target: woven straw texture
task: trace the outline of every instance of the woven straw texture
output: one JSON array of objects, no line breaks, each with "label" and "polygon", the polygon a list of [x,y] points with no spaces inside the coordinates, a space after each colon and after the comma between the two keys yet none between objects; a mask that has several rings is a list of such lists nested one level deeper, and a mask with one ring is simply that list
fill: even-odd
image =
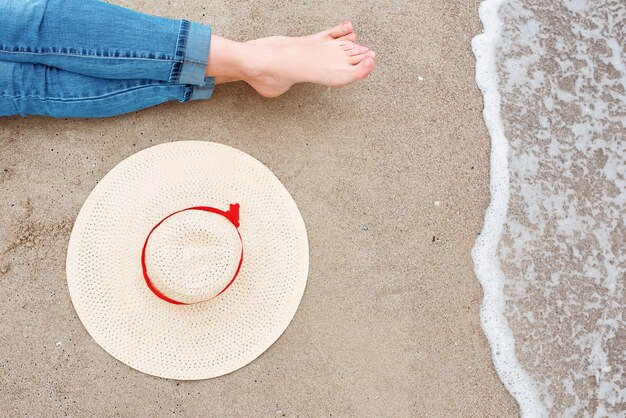
[{"label": "woven straw texture", "polygon": [[[104,177],[88,197],[77,218],[70,239],[67,258],[67,277],[70,296],[80,319],[94,340],[114,357],[133,368],[152,375],[181,380],[205,379],[229,373],[251,362],[273,344],[284,331],[295,314],[305,288],[308,270],[308,245],[305,225],[294,201],[279,180],[261,163],[247,154],[227,146],[208,142],[185,141],[159,145],[142,151],[121,162]],[[157,298],[146,285],[141,270],[141,250],[147,235],[153,226],[170,213],[189,207],[203,205],[227,210],[230,203],[240,203],[240,232],[243,240],[244,260],[238,277],[223,294],[207,302],[190,305],[174,305]],[[205,213],[184,213],[150,240],[149,262],[163,283],[180,283],[183,277],[190,277],[186,294],[195,290],[212,292],[230,273],[233,262],[238,261],[238,238],[228,224]],[[168,255],[176,253],[187,239],[197,245],[207,227],[213,237],[216,230],[224,229],[224,251],[220,254],[204,254],[216,267],[208,268],[173,258],[170,266],[165,262]],[[197,259],[204,250],[192,250],[183,260]],[[203,272],[211,276],[207,282],[200,279]],[[213,238],[209,237],[206,243],[214,248]]]},{"label": "woven straw texture", "polygon": [[184,211],[165,220],[152,234],[148,243],[146,253],[146,263],[151,281],[160,292],[177,301],[185,303],[195,303],[208,300],[217,295],[224,289],[234,276],[241,257],[242,243],[234,225],[221,215],[202,211]]}]

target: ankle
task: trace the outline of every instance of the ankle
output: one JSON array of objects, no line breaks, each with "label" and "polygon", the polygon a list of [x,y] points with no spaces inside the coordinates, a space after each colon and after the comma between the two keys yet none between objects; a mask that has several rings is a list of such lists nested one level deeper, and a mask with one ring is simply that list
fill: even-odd
[{"label": "ankle", "polygon": [[216,35],[212,35],[211,40],[211,46],[208,59],[208,64],[205,71],[205,75],[207,76],[231,80],[243,80],[245,75],[245,67],[247,51],[248,47],[242,42],[233,41]]}]

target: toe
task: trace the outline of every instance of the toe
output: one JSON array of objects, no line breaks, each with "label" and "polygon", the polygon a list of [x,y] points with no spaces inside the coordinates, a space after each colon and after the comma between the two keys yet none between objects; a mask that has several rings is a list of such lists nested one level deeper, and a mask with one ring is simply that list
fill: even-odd
[{"label": "toe", "polygon": [[357,45],[354,46],[354,47],[347,51],[348,55],[351,56],[363,54],[369,51],[369,48],[363,46]]},{"label": "toe", "polygon": [[356,34],[354,33],[349,33],[349,34],[342,36],[336,39],[342,40],[345,40],[353,42],[356,41]]},{"label": "toe", "polygon": [[359,63],[365,59],[367,58],[371,58],[371,56],[368,51],[365,53],[359,54],[358,55],[354,55],[350,57],[348,62],[352,65],[358,64]]},{"label": "toe", "polygon": [[334,38],[339,38],[343,36],[347,35],[353,32],[353,27],[351,22],[349,21],[345,21],[330,30],[330,35]]},{"label": "toe", "polygon": [[356,47],[357,46],[354,42],[350,41],[345,41],[339,44],[342,47],[344,51],[350,51]]},{"label": "toe", "polygon": [[353,75],[354,73],[355,78],[360,79],[367,77],[370,74],[374,67],[374,60],[368,56],[357,64],[352,67]]}]

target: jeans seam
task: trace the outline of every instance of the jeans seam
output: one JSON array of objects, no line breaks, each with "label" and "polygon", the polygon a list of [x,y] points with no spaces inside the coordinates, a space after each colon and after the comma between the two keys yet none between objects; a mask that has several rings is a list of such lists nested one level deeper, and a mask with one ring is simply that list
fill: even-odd
[{"label": "jeans seam", "polygon": [[145,84],[113,92],[95,96],[89,96],[77,98],[52,98],[43,96],[35,95],[4,95],[0,94],[0,98],[25,99],[36,99],[42,101],[72,102],[76,102],[85,100],[89,100],[100,99],[114,96],[118,94],[124,93],[148,87],[168,86],[161,83],[155,83],[153,84]]},{"label": "jeans seam", "polygon": [[179,26],[177,41],[174,56],[174,60],[168,81],[172,83],[176,83],[179,80],[182,69],[183,62],[185,61],[185,56],[188,36],[189,34],[190,22],[184,19],[181,19]]},{"label": "jeans seam", "polygon": [[191,98],[193,91],[193,87],[189,86],[186,86],[185,91],[182,102],[184,103],[188,102]]},{"label": "jeans seam", "polygon": [[65,56],[84,58],[108,59],[121,60],[138,60],[155,61],[170,62],[174,60],[170,58],[160,58],[138,57],[130,57],[108,56],[85,54],[60,53],[58,52],[38,52],[18,51],[14,51],[0,50],[0,55],[1,53],[12,54],[19,54],[42,55]]}]

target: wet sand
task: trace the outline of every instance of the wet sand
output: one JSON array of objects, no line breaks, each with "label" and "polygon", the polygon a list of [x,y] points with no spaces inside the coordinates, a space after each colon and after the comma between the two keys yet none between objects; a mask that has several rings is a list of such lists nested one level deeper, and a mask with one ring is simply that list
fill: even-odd
[{"label": "wet sand", "polygon": [[498,50],[498,70],[502,103],[502,122],[509,145],[508,164],[510,196],[498,257],[505,279],[503,283],[504,313],[516,343],[515,352],[520,364],[532,380],[535,391],[551,417],[574,416],[621,416],[626,410],[626,389],[624,385],[626,330],[623,319],[626,302],[626,227],[624,223],[626,184],[626,109],[624,105],[626,76],[623,46],[626,42],[626,3],[616,0],[606,2],[568,3],[516,0],[507,2],[500,10],[500,19],[504,21],[502,38],[506,40]]},{"label": "wet sand", "polygon": [[[262,99],[244,84],[219,87],[210,102],[171,103],[129,115],[103,120],[57,120],[37,117],[0,119],[0,328],[0,415],[85,415],[290,416],[514,416],[518,407],[496,376],[478,315],[482,292],[473,272],[470,252],[488,204],[489,138],[481,118],[482,98],[474,82],[474,61],[469,42],[481,30],[476,4],[435,2],[299,2],[126,1],[117,3],[150,13],[211,23],[216,33],[240,40],[278,34],[308,34],[348,17],[354,21],[360,41],[377,52],[377,67],[369,80],[338,90],[301,85],[276,100]],[[141,374],[112,358],[91,339],[76,316],[66,288],[65,254],[73,221],[90,190],[117,163],[132,153],[159,143],[188,139],[215,141],[237,147],[262,161],[283,181],[302,211],[309,232],[311,265],[308,285],[299,311],[284,335],[259,359],[228,376],[199,382],[175,382]]]}]

